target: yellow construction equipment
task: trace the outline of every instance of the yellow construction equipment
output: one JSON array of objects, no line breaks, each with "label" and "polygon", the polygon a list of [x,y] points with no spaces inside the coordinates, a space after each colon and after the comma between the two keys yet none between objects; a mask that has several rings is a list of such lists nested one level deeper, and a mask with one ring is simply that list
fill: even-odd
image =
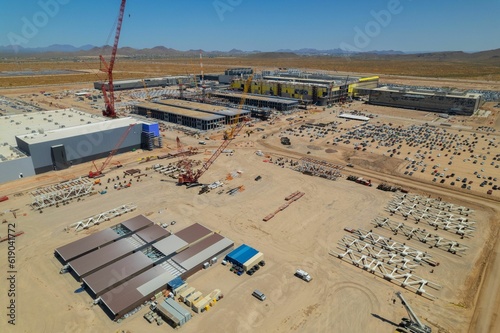
[{"label": "yellow construction equipment", "polygon": [[238,125],[241,112],[242,109],[246,99],[247,94],[250,88],[251,83],[254,75],[250,75],[247,79],[244,85],[243,94],[242,92],[241,98],[238,109],[238,113],[232,122],[231,127],[227,129],[224,133],[224,140],[230,140],[234,139],[234,132]]}]

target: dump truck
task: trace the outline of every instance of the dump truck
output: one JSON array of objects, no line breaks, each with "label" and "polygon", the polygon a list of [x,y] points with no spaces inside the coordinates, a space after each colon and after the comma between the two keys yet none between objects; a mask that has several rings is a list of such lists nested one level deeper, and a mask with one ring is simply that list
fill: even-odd
[{"label": "dump truck", "polygon": [[300,269],[297,269],[295,273],[295,277],[296,276],[307,282],[310,282],[312,279],[310,275],[305,271]]}]

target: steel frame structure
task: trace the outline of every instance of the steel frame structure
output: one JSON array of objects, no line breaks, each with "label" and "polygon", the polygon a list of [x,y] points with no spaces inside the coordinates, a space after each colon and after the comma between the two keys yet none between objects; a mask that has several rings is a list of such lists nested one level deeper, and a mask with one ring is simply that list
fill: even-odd
[{"label": "steel frame structure", "polygon": [[457,242],[426,231],[426,229],[416,228],[408,226],[403,223],[390,220],[389,218],[377,217],[371,222],[377,227],[389,229],[396,235],[400,232],[409,240],[414,238],[423,243],[427,244],[431,247],[435,247],[453,254],[462,253],[466,251],[468,247]]},{"label": "steel frame structure", "polygon": [[76,232],[90,228],[91,226],[98,225],[103,222],[108,221],[113,218],[129,212],[134,211],[137,207],[134,203],[129,203],[95,215],[81,220],[74,223],[68,226],[67,229],[73,228]]},{"label": "steel frame structure", "polygon": [[337,178],[342,176],[340,171],[345,167],[338,165],[321,160],[312,159],[312,158],[303,157],[299,160],[299,164],[296,170],[305,173],[309,173],[316,176],[332,180],[336,180]]},{"label": "steel frame structure", "polygon": [[[467,208],[460,206],[455,207],[453,204],[444,203],[446,204],[439,207],[446,207],[448,210],[440,210],[442,209],[423,205],[419,202],[407,200],[396,195],[394,199],[389,202],[386,209],[390,214],[401,214],[406,221],[411,216],[417,225],[421,221],[435,228],[435,230],[442,229],[459,235],[462,237],[470,237],[475,229],[475,221],[469,220],[468,215],[474,212]],[[449,211],[453,210],[458,215],[454,215]]]},{"label": "steel frame structure", "polygon": [[396,267],[382,261],[352,250],[353,249],[348,249],[342,253],[339,253],[334,251],[330,251],[329,254],[341,260],[352,263],[356,267],[360,268],[402,287],[413,291],[417,294],[432,300],[437,298],[437,297],[427,292],[425,286],[439,291],[442,287],[434,282],[432,282]]},{"label": "steel frame structure", "polygon": [[94,182],[86,178],[79,178],[35,190],[29,193],[33,196],[32,203],[30,204],[31,208],[40,210],[44,208],[64,203],[72,199],[88,195],[92,193]]},{"label": "steel frame structure", "polygon": [[[414,252],[409,255],[405,255],[401,252],[395,251],[381,247],[380,244],[373,244],[348,236],[344,236],[338,243],[338,247],[343,251],[352,250],[390,264],[400,265],[402,270],[408,269],[412,271],[424,263],[430,265],[431,260],[430,259],[431,256],[418,251]],[[431,265],[435,266],[435,264]]]}]

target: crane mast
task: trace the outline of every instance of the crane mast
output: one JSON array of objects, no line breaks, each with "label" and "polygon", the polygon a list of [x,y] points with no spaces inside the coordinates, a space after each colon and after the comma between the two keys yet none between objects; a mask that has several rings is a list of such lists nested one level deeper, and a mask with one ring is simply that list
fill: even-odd
[{"label": "crane mast", "polygon": [[103,110],[103,116],[112,118],[116,118],[117,116],[115,109],[115,104],[113,78],[113,69],[116,57],[117,50],[119,41],[123,18],[126,2],[126,0],[122,0],[121,3],[118,18],[115,36],[110,60],[109,65],[101,54],[100,56],[101,66],[100,70],[107,73],[108,81],[108,85],[107,89],[103,83],[102,90],[105,103],[105,110]]}]

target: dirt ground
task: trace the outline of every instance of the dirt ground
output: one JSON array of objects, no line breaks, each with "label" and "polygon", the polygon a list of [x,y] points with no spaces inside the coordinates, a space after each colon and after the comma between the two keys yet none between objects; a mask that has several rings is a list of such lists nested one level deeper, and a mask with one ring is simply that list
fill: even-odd
[{"label": "dirt ground", "polygon": [[[81,285],[69,274],[58,274],[61,266],[53,254],[53,249],[142,213],[159,224],[174,220],[178,223],[168,227],[173,233],[197,221],[233,240],[236,246],[245,243],[264,253],[267,264],[252,276],[237,276],[220,264],[199,272],[188,279],[188,283],[206,294],[218,287],[225,297],[207,312],[193,315],[193,319],[181,329],[186,332],[204,331],[323,332],[392,332],[406,312],[398,300],[393,304],[394,292],[401,291],[420,318],[436,332],[493,332],[499,329],[498,310],[500,306],[498,271],[500,263],[500,243],[496,242],[498,231],[500,190],[488,196],[473,176],[477,169],[470,154],[483,154],[487,157],[483,174],[500,177],[491,163],[500,150],[494,146],[487,155],[489,139],[499,140],[498,111],[487,117],[440,119],[429,113],[370,106],[358,102],[323,110],[309,110],[276,119],[275,124],[257,123],[249,137],[243,134],[229,145],[235,155],[222,154],[200,181],[207,183],[222,179],[225,191],[243,185],[245,190],[233,196],[215,191],[198,196],[198,190],[175,186],[175,180],[145,168],[166,160],[141,163],[140,159],[153,154],[140,151],[126,153],[119,156],[123,169],[109,170],[96,190],[109,189],[106,195],[95,194],[77,202],[45,209],[40,213],[29,208],[31,189],[88,174],[90,164],[76,165],[67,170],[48,173],[0,185],[0,195],[9,195],[9,200],[0,203],[0,219],[8,222],[0,225],[0,236],[6,236],[8,223],[15,223],[15,231],[25,231],[15,242],[16,308],[16,326],[8,325],[6,318],[9,299],[7,292],[0,293],[0,303],[3,309],[0,330],[11,332],[162,332],[172,328],[148,323],[142,317],[147,307],[119,323],[111,321],[86,293],[74,293]],[[346,232],[344,228],[373,229],[372,220],[378,216],[390,217],[385,209],[393,194],[375,188],[381,181],[402,186],[415,193],[471,208],[476,212],[470,218],[477,222],[473,237],[462,239],[457,235],[441,229],[432,232],[466,245],[468,249],[462,257],[380,229],[374,229],[377,233],[429,253],[440,265],[433,268],[422,266],[415,269],[415,274],[443,286],[441,290],[426,289],[437,298],[430,300],[330,255]],[[353,149],[355,141],[333,145],[333,140],[354,130],[360,123],[338,119],[338,113],[355,111],[375,115],[368,123],[379,126],[391,124],[393,128],[436,123],[436,130],[459,135],[461,141],[477,139],[474,153],[468,152],[448,165],[451,156],[443,152],[428,153],[425,158],[428,164],[439,164],[446,175],[453,173],[474,180],[470,190],[450,185],[451,179],[444,177],[446,183],[432,182],[431,165],[426,173],[416,172],[413,176],[403,175],[410,162],[404,159],[425,148],[402,145],[399,154],[389,157],[386,150],[372,146],[363,151]],[[305,175],[269,162],[269,156],[275,161],[279,157],[296,160],[305,156],[341,164],[353,163],[354,167],[342,170],[344,177],[333,181]],[[137,210],[80,233],[63,231],[70,223],[126,203],[136,203]],[[289,134],[292,146],[281,146],[279,136],[306,123],[327,123],[337,121],[338,131],[319,138],[313,130],[303,137]],[[105,179],[119,175],[128,168],[141,168],[148,176],[119,192]],[[295,191],[305,192],[304,196],[266,223],[262,219],[285,202],[284,198]],[[175,147],[175,137],[179,136],[185,145],[197,146],[198,139],[171,130],[162,133],[168,147]],[[344,179],[349,173],[372,179],[374,186],[369,188]],[[7,273],[8,242],[0,243],[0,270]],[[297,267],[308,271],[314,279],[309,284],[292,275]],[[195,157],[204,160],[221,140],[207,140],[206,152]],[[267,301],[261,302],[250,295],[255,288],[267,294]],[[80,89],[86,85],[67,85],[52,90]],[[236,171],[242,172],[228,182],[227,174]],[[488,126],[497,132],[485,132],[477,126]],[[168,152],[168,148],[152,152],[158,155]],[[403,222],[402,217],[396,215],[389,218]],[[31,93],[28,89],[10,95]],[[266,157],[254,154],[261,149]],[[213,139],[222,133],[211,133]]]}]

